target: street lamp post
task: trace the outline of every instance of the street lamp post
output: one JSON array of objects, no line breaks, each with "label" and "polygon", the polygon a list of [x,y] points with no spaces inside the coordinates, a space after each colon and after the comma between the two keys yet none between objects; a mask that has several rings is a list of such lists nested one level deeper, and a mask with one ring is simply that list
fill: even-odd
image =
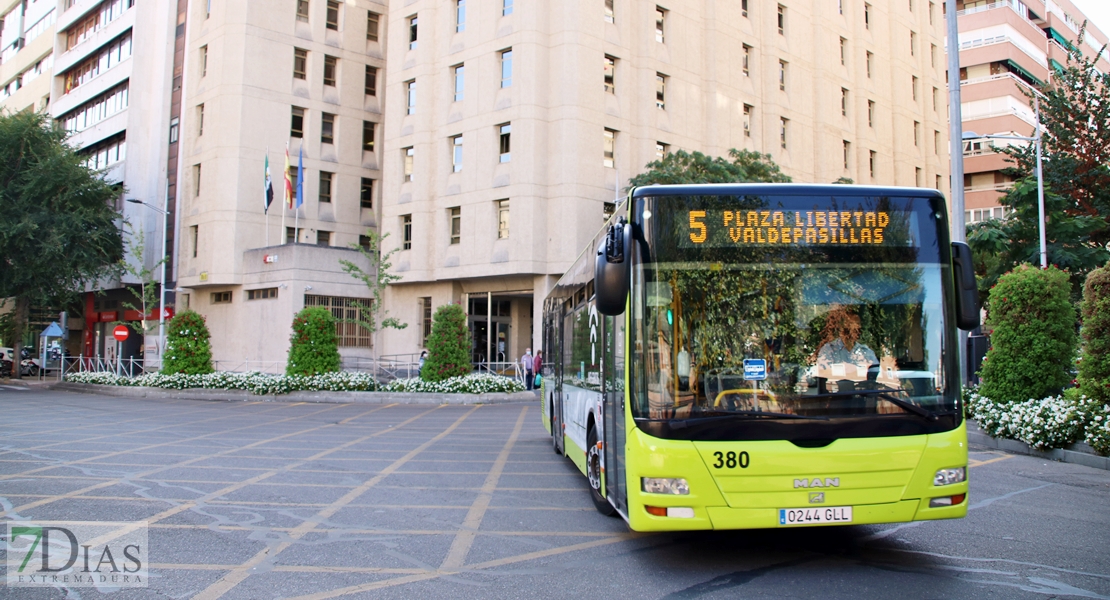
[{"label": "street lamp post", "polygon": [[1033,137],[1007,135],[980,135],[971,131],[963,133],[963,139],[983,138],[988,139],[1006,139],[1033,142],[1035,146],[1036,158],[1036,173],[1038,186],[1039,248],[1040,263],[1042,268],[1047,268],[1047,260],[1043,179],[1042,160],[1042,130],[1039,117],[1039,99],[1035,97],[1034,100],[1037,119],[1035,133]]},{"label": "street lamp post", "polygon": [[166,266],[167,238],[166,231],[168,216],[168,203],[169,195],[167,190],[162,209],[155,206],[134,198],[127,198],[127,202],[143,205],[162,214],[162,226],[161,230],[162,246],[160,278],[159,321],[159,334],[157,347],[159,359],[161,361],[164,349],[165,329],[165,306],[166,284]]}]

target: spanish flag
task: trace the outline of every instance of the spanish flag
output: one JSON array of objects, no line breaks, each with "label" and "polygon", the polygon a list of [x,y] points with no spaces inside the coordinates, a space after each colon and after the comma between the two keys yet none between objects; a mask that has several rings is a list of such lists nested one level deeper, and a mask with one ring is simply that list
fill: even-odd
[{"label": "spanish flag", "polygon": [[289,208],[293,208],[294,195],[293,190],[293,186],[290,173],[291,168],[290,161],[288,143],[285,154],[284,182],[285,192],[285,202]]}]

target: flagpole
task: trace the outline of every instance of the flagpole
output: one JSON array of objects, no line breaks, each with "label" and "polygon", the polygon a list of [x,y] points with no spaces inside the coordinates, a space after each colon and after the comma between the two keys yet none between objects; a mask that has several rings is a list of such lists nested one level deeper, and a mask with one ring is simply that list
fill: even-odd
[{"label": "flagpole", "polygon": [[289,164],[288,153],[289,147],[289,143],[287,140],[285,160],[285,166],[283,174],[283,182],[282,217],[281,228],[279,238],[284,246],[286,238],[284,234],[286,229],[286,219],[287,207],[290,201],[288,196]]},{"label": "flagpole", "polygon": [[268,234],[269,236],[268,225],[268,207],[269,205],[267,195],[267,189],[269,176],[268,169],[268,147],[267,145],[265,159],[266,169],[264,173],[264,189],[263,193],[264,197],[264,214],[265,220],[264,224],[265,236],[265,246],[269,248]]}]

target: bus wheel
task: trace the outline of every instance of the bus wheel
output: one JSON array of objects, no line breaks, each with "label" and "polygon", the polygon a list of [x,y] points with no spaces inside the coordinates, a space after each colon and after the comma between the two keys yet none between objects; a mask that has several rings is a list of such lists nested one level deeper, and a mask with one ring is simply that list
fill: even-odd
[{"label": "bus wheel", "polygon": [[616,510],[601,493],[601,456],[595,427],[591,424],[587,437],[587,475],[591,491],[591,498],[596,509],[605,516],[612,516],[616,515]]}]

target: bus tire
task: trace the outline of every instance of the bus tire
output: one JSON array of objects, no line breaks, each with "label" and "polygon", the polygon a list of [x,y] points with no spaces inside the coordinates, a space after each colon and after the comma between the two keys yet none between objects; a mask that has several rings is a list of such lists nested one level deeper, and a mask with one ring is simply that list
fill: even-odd
[{"label": "bus tire", "polygon": [[601,457],[596,430],[592,422],[587,435],[587,476],[590,487],[592,501],[597,511],[606,516],[612,516],[616,515],[616,510],[600,492],[601,480]]}]

